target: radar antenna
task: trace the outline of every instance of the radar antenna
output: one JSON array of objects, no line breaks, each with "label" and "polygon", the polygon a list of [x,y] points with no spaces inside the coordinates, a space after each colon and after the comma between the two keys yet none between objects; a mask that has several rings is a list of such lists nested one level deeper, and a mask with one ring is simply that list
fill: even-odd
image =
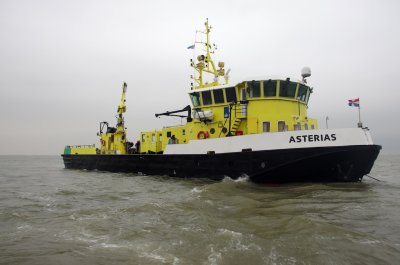
[{"label": "radar antenna", "polygon": [[308,67],[306,66],[302,68],[301,73],[303,79],[302,79],[304,83],[308,83],[307,82],[306,78],[311,76],[311,71],[310,67]]}]

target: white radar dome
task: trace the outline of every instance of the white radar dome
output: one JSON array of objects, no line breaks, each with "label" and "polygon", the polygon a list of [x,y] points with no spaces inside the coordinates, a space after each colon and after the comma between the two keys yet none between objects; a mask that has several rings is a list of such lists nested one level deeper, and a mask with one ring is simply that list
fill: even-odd
[{"label": "white radar dome", "polygon": [[301,71],[301,74],[304,80],[306,77],[310,77],[311,75],[311,71],[310,67],[306,67],[308,66],[304,67],[303,67]]}]

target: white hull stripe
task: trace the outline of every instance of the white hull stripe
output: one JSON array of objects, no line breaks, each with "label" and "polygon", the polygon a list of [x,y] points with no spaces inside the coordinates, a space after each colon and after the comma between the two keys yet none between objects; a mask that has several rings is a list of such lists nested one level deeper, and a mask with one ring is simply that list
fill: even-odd
[{"label": "white hull stripe", "polygon": [[164,154],[206,154],[211,151],[217,153],[225,153],[240,152],[244,150],[260,151],[265,150],[273,150],[299,148],[329,147],[338,146],[361,145],[372,145],[373,143],[371,136],[368,130],[357,128],[345,128],[341,129],[324,129],[296,131],[255,134],[211,139],[193,140],[186,144],[179,144],[167,145]]}]

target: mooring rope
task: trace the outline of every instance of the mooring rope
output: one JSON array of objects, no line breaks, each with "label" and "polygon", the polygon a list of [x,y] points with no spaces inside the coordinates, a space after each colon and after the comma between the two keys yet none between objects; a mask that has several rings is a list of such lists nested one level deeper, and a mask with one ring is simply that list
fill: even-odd
[{"label": "mooring rope", "polygon": [[377,181],[381,182],[382,181],[378,179],[370,176],[371,175],[366,174],[365,176],[366,176]]}]

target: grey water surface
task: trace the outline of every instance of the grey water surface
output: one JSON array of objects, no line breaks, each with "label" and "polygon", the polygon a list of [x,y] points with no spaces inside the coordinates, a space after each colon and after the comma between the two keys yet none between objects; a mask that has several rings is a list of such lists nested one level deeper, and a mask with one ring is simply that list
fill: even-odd
[{"label": "grey water surface", "polygon": [[360,183],[261,185],[249,182],[245,178],[234,181],[228,178],[220,182],[188,179],[176,179],[160,176],[140,176],[129,174],[64,169],[61,156],[0,156],[0,264],[208,264],[400,264],[400,156],[381,155],[378,159],[371,175],[382,181],[366,178]]}]

